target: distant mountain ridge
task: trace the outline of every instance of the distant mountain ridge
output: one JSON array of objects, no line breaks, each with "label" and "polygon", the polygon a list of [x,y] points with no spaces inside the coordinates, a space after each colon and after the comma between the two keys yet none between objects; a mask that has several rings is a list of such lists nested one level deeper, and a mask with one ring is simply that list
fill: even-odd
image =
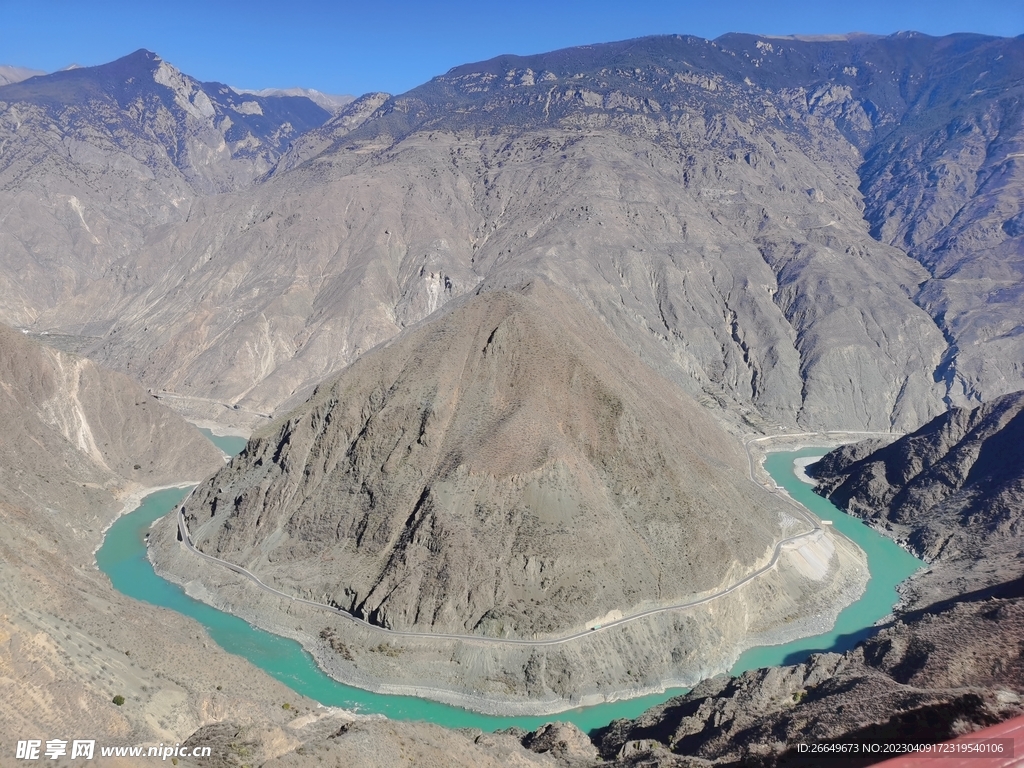
[{"label": "distant mountain ridge", "polygon": [[[141,50],[106,65],[65,70],[0,87],[0,206],[18,215],[5,217],[0,233],[0,318],[19,326],[31,325],[47,307],[61,306],[100,283],[131,293],[134,269],[113,266],[118,259],[139,253],[153,232],[185,222],[194,201],[208,194],[247,188],[272,167],[292,139],[329,118],[331,114],[304,97],[241,96],[222,84],[197,82],[149,51]],[[84,298],[86,315],[118,310],[118,297],[105,292],[102,298]]]},{"label": "distant mountain ridge", "polygon": [[45,72],[28,68],[6,65],[0,65],[0,86],[18,82],[36,76],[45,74]]},{"label": "distant mountain ridge", "polygon": [[329,112],[336,113],[348,104],[354,101],[356,97],[346,94],[340,95],[324,93],[314,89],[295,87],[291,88],[267,88],[258,90],[233,88],[239,94],[250,94],[267,97],[306,97]]}]

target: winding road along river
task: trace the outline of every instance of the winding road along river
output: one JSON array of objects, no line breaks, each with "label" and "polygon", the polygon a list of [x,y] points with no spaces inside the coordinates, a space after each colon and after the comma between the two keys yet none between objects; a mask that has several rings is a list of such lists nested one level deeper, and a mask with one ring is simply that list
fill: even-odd
[{"label": "winding road along river", "polygon": [[[120,519],[111,527],[97,556],[97,563],[118,590],[134,598],[175,610],[202,623],[213,640],[232,653],[239,654],[293,689],[324,704],[367,713],[379,713],[395,719],[431,721],[447,727],[473,727],[491,731],[515,725],[531,730],[555,719],[574,723],[586,732],[616,719],[635,717],[648,708],[681,693],[682,689],[538,717],[493,717],[414,697],[378,694],[344,685],[325,675],[297,642],[253,628],[246,622],[188,597],[181,588],[156,576],[146,556],[145,535],[152,522],[173,510],[189,489],[171,489],[149,495],[138,509]],[[845,650],[870,633],[872,624],[889,613],[897,598],[895,586],[920,566],[921,562],[817,495],[793,474],[793,461],[799,457],[822,454],[821,448],[770,454],[764,466],[779,485],[821,518],[832,520],[835,527],[862,547],[867,554],[872,577],[863,598],[842,612],[832,632],[779,646],[756,648],[744,653],[732,671],[735,675],[747,669],[798,661],[817,650]],[[234,453],[245,443],[239,438],[213,438],[223,450]]]}]

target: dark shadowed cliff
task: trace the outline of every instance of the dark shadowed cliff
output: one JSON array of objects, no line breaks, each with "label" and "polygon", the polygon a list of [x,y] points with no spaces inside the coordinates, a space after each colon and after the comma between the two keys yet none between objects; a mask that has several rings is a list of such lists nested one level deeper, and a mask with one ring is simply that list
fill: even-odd
[{"label": "dark shadowed cliff", "polygon": [[918,600],[946,598],[1016,578],[1024,572],[1024,563],[1021,559],[1024,510],[1024,393],[1018,392],[997,398],[975,409],[954,408],[912,433],[883,448],[870,441],[836,449],[812,468],[820,492],[842,508],[886,530],[932,564],[929,574],[915,581],[912,590],[920,591]]}]

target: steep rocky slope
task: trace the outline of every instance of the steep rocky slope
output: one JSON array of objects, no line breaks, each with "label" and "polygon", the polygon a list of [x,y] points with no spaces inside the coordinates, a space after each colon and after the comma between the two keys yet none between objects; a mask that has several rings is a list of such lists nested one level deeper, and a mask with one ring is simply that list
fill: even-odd
[{"label": "steep rocky slope", "polygon": [[6,327],[0,325],[0,419],[5,425],[0,443],[0,467],[4,468],[0,492],[8,503],[34,510],[49,508],[70,511],[79,506],[90,507],[138,487],[201,478],[220,467],[220,453],[200,433],[173,412],[160,405],[123,374],[104,370],[89,361],[45,347]]},{"label": "steep rocky slope", "polygon": [[[0,741],[12,756],[15,740],[35,737],[68,738],[75,733],[115,743],[182,738],[216,714],[244,718],[259,713],[273,723],[272,699],[285,696],[283,687],[268,680],[254,682],[249,665],[209,647],[196,624],[120,595],[95,565],[94,553],[106,528],[141,487],[200,479],[224,464],[219,452],[193,427],[155,401],[122,374],[103,370],[91,362],[45,348],[9,328],[0,327],[0,569],[0,695],[13,704],[0,710]],[[123,708],[110,703],[115,694],[127,698]]]},{"label": "steep rocky slope", "polygon": [[1019,449],[1024,442],[1024,391],[997,398],[975,409],[954,408],[914,432],[884,447],[871,441],[838,448],[811,468],[820,492],[842,508],[889,532],[933,565],[927,574],[913,583],[909,593],[918,603],[946,598],[1017,578],[1024,572],[1020,557],[1024,515],[1024,460]]},{"label": "steep rocky slope", "polygon": [[[380,719],[324,718],[324,722],[311,724],[298,732],[278,728],[268,733],[231,722],[224,722],[202,728],[190,736],[185,743],[189,746],[209,746],[215,759],[181,760],[181,768],[201,768],[204,764],[216,768],[240,768],[245,765],[258,765],[262,768],[281,768],[319,765],[367,768],[447,768],[451,766],[463,766],[475,768],[580,768],[594,761],[561,760],[552,755],[531,752],[510,735],[448,730],[430,723],[396,722]],[[596,750],[583,734],[576,731],[590,756],[596,758]]]},{"label": "steep rocky slope", "polygon": [[[710,404],[754,411],[772,422],[878,427],[919,422],[939,412],[943,393],[931,378],[946,345],[932,319],[910,299],[929,274],[919,264],[871,239],[858,188],[859,147],[841,131],[840,107],[807,92],[814,83],[847,74],[817,70],[804,59],[818,55],[795,40],[796,66],[786,58],[767,81],[751,61],[708,41],[657,38],[522,59],[508,58],[468,65],[387,102],[355,130],[344,125],[319,156],[307,162],[307,145],[252,196],[205,207],[203,218],[153,247],[161,264],[176,264],[155,292],[175,299],[131,306],[99,354],[122,368],[141,346],[148,349],[137,375],[178,391],[197,393],[214,379],[217,397],[264,411],[430,312],[435,303],[473,288],[481,280],[507,281],[510,274],[542,273],[579,297],[661,372]],[[181,366],[180,338],[203,349]],[[158,338],[144,337],[139,326],[169,329]],[[185,269],[193,289],[177,288]],[[233,350],[229,360],[215,348],[223,344]]]},{"label": "steep rocky slope", "polygon": [[[939,395],[930,374],[943,349],[941,335],[927,316],[913,305],[899,286],[914,286],[926,277],[916,264],[876,244],[857,224],[830,245],[771,245],[770,265],[745,232],[736,232],[750,211],[734,193],[748,187],[757,212],[775,210],[780,221],[798,214],[828,234],[831,220],[856,222],[857,210],[833,211],[795,193],[772,203],[763,179],[744,162],[720,169],[713,140],[697,156],[707,163],[686,186],[675,154],[639,139],[652,158],[637,154],[638,140],[607,130],[580,138],[576,127],[543,129],[535,136],[476,138],[470,133],[411,136],[383,157],[370,156],[351,170],[312,165],[275,178],[243,199],[208,201],[197,218],[152,248],[152,262],[171,266],[150,297],[128,306],[97,354],[112,364],[180,393],[205,394],[255,410],[268,410],[451,299],[485,281],[496,286],[526,275],[544,275],[575,294],[653,366],[709,405],[754,409],[773,421],[887,428],[892,423],[918,422],[938,411]],[[798,154],[792,162],[819,187],[835,184]],[[869,265],[840,256],[849,247],[879,254]],[[210,233],[223,232],[222,246],[210,252]]]},{"label": "steep rocky slope", "polygon": [[360,359],[299,409],[260,434],[244,455],[193,496],[186,513],[198,547],[272,577],[273,582],[342,607],[385,627],[519,636],[560,632],[617,610],[629,613],[641,605],[669,604],[714,589],[769,557],[788,517],[780,503],[744,478],[744,455],[699,407],[648,372],[609,332],[589,324],[585,311],[560,292],[537,280],[522,291],[485,291],[423,327]]},{"label": "steep rocky slope", "polygon": [[[299,135],[324,123],[332,114],[301,94],[243,94],[219,83],[202,83],[183,73],[151,51],[139,50],[106,65],[74,68],[6,84],[0,94],[7,140],[2,165],[7,187],[26,178],[39,179],[53,172],[48,165],[57,161],[54,144],[78,148],[81,153],[64,153],[68,166],[82,171],[103,169],[98,153],[106,148],[108,155],[117,155],[125,172],[131,159],[150,168],[151,177],[163,181],[175,175],[168,169],[175,168],[195,192],[225,191],[244,187],[268,170]],[[44,167],[30,167],[44,159]]]},{"label": "steep rocky slope", "polygon": [[[1006,395],[973,410],[955,408],[892,444],[870,441],[837,448],[809,470],[820,480],[819,491],[853,514],[860,515],[930,560],[930,567],[905,584],[897,619],[846,655],[825,654],[795,666],[749,672],[734,680],[720,678],[704,682],[689,694],[652,709],[636,720],[614,722],[597,740],[603,755],[621,765],[689,765],[695,757],[711,764],[816,765],[816,757],[799,755],[794,745],[823,741],[852,742],[941,741],[1022,713],[1024,690],[1024,568],[1021,564],[1024,461],[1021,456],[1024,392]],[[855,757],[842,764],[867,766],[883,756]]]},{"label": "steep rocky slope", "polygon": [[803,664],[748,672],[737,678],[718,677],[704,682],[688,694],[651,709],[634,721],[616,721],[595,738],[603,756],[617,766],[774,765],[868,765],[886,758],[884,754],[851,757],[800,755],[796,746],[825,742],[867,743],[937,743],[1024,713],[1024,664],[1019,639],[1024,628],[1024,600],[1018,583],[1015,597],[964,602],[929,615],[909,615],[847,654],[818,654]]},{"label": "steep rocky slope", "polygon": [[296,139],[271,170],[271,174],[278,175],[332,149],[337,149],[346,136],[373,116],[378,109],[391,98],[390,94],[379,92],[371,92],[352,100],[339,108],[331,119],[318,128],[312,129]]},{"label": "steep rocky slope", "polygon": [[[733,420],[868,429],[911,428],[944,410],[945,401],[963,404],[1019,388],[1019,302],[1014,300],[1021,235],[1013,223],[1020,206],[1016,67],[1024,42],[980,37],[867,36],[824,42],[731,35],[714,42],[690,38],[652,38],[464,65],[404,95],[363,102],[372,112],[337,121],[296,144],[265,183],[241,196],[204,201],[187,224],[161,233],[123,263],[137,274],[166,270],[112,325],[95,355],[155,386],[264,411],[303,399],[308,386],[480,282],[499,285],[525,275],[544,275],[575,295],[658,371]],[[956,213],[972,233],[956,239],[956,269],[944,255],[945,235],[919,239]],[[942,169],[967,183],[931,184]],[[930,176],[906,176],[926,155]]]},{"label": "steep rocky slope", "polygon": [[933,317],[949,343],[936,373],[948,390],[947,403],[967,406],[1019,388],[1022,376],[1020,333],[1024,275],[1024,89],[1018,74],[1024,66],[1024,46],[1018,36],[1010,46],[964,34],[943,40],[941,49],[946,58],[934,69],[921,65],[931,41],[921,36],[907,38],[917,65],[900,79],[899,88],[907,103],[906,111],[867,151],[860,173],[865,200],[865,215],[876,238],[901,248],[927,268],[930,278],[921,285],[914,301]]},{"label": "steep rocky slope", "polygon": [[[1024,712],[1024,658],[1018,641],[1024,629],[1024,600],[1019,580],[1002,590],[924,612],[910,613],[847,654],[819,654],[802,664],[747,672],[735,679],[721,676],[706,680],[689,693],[652,708],[635,720],[618,720],[592,734],[593,742],[573,726],[555,722],[528,733],[516,728],[500,734],[452,733],[431,726],[377,722],[323,723],[291,738],[291,750],[262,765],[303,765],[313,760],[372,765],[502,765],[631,766],[690,768],[714,766],[840,766],[866,766],[887,758],[884,752],[847,757],[799,754],[797,745],[836,742],[859,744],[932,743],[963,735]],[[225,723],[205,727],[189,738],[188,744],[208,744],[229,757],[247,747],[249,755],[264,757],[269,739],[252,730]]]}]

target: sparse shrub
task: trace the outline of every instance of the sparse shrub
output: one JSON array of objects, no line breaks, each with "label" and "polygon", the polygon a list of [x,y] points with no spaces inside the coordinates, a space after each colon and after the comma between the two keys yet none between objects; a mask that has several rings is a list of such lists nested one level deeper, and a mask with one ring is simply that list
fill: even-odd
[{"label": "sparse shrub", "polygon": [[401,654],[401,650],[389,644],[381,643],[370,651],[380,653],[391,658],[398,658]]},{"label": "sparse shrub", "polygon": [[252,752],[249,746],[243,743],[233,742],[228,746],[230,750],[237,755],[242,758],[250,756]]},{"label": "sparse shrub", "polygon": [[119,694],[113,697],[112,702],[116,705],[120,707],[125,703],[125,697]]}]

